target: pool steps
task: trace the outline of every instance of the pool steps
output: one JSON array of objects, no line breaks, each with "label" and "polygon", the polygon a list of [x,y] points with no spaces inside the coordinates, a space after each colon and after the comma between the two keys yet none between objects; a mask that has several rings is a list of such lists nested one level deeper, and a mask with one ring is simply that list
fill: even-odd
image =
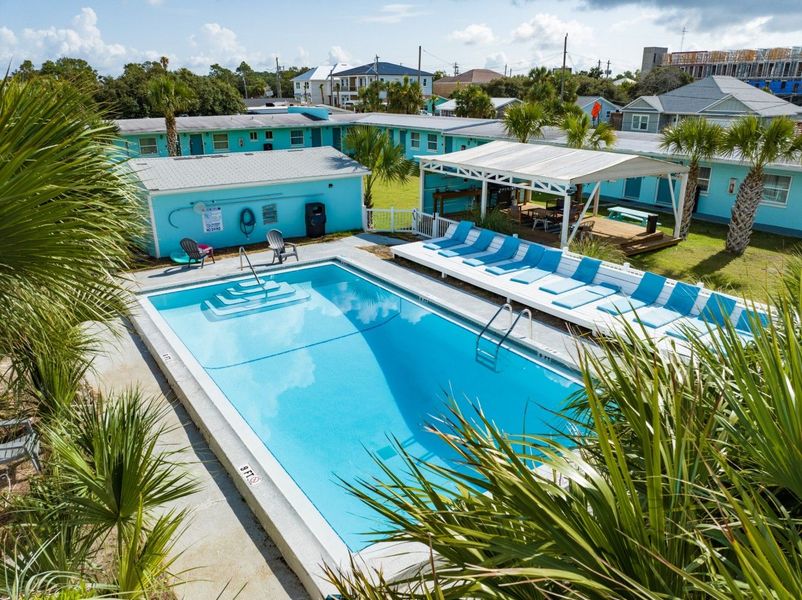
[{"label": "pool steps", "polygon": [[273,309],[305,301],[310,298],[309,293],[285,282],[266,281],[256,282],[251,280],[242,282],[204,301],[205,307],[214,315],[218,317],[228,317],[252,311]]}]

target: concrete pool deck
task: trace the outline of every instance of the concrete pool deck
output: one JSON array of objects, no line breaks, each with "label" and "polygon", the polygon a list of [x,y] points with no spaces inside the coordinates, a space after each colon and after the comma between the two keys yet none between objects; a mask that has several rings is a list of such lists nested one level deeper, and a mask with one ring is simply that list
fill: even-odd
[{"label": "concrete pool deck", "polygon": [[[138,311],[132,317],[136,328],[145,334],[145,343],[133,332],[127,333],[111,347],[108,356],[98,359],[98,384],[107,390],[137,384],[146,392],[171,398],[170,386],[176,391],[182,403],[172,403],[169,415],[171,422],[179,426],[166,441],[189,447],[193,474],[201,481],[202,491],[183,503],[194,508],[193,517],[178,547],[183,551],[175,567],[178,571],[200,566],[184,576],[191,581],[177,590],[186,598],[215,598],[230,581],[222,598],[233,598],[243,584],[248,583],[238,598],[305,598],[304,588],[317,597],[321,588],[307,577],[298,580],[281,556],[298,572],[301,564],[308,569],[310,562],[320,562],[310,539],[293,531],[293,550],[284,538],[286,532],[253,501],[254,492],[273,505],[282,502],[266,485],[251,489],[236,472],[237,465],[254,463],[253,455],[241,446],[234,446],[236,433],[222,423],[228,419],[208,412],[209,403],[189,372],[177,374],[172,357],[163,355],[164,340],[153,341],[158,336]],[[395,239],[372,235],[359,235],[319,244],[308,244],[298,248],[302,264],[337,258],[409,290],[432,303],[455,311],[482,325],[498,310],[496,304],[370,252],[369,246],[403,243]],[[131,274],[131,290],[141,293],[246,274],[240,270],[238,257],[226,257],[201,269],[164,266]],[[566,331],[535,321],[532,325],[532,344],[529,340],[529,324],[521,322],[513,333],[514,337],[558,362],[570,366],[575,364],[577,340]],[[268,272],[272,252],[265,251],[249,254],[257,272]],[[259,521],[273,533],[275,543],[262,531]],[[296,510],[290,502],[286,510]],[[248,501],[251,508],[244,502],[241,493]]]}]

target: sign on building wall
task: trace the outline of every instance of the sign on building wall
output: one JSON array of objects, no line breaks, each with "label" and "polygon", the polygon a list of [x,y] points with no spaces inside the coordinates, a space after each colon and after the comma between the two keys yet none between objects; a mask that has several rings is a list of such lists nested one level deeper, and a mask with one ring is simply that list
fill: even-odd
[{"label": "sign on building wall", "polygon": [[203,213],[202,218],[204,233],[211,233],[223,231],[222,211],[221,207],[214,207],[212,208],[206,208]]}]

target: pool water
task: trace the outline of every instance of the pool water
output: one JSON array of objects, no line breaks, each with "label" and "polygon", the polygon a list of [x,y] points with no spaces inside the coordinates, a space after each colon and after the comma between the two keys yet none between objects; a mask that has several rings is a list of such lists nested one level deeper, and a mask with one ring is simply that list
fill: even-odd
[{"label": "pool water", "polygon": [[231,288],[232,281],[153,295],[148,298],[173,331],[334,530],[354,552],[371,542],[364,534],[379,527],[375,514],[342,488],[336,477],[351,481],[380,472],[369,453],[374,453],[391,466],[403,466],[389,440],[393,436],[414,456],[440,464],[454,463],[447,447],[423,426],[445,412],[449,396],[468,414],[477,403],[497,426],[509,433],[551,433],[565,429],[565,422],[553,411],[559,411],[567,397],[578,389],[576,380],[543,363],[502,347],[496,371],[477,362],[475,355],[476,332],[335,263],[276,273],[263,279],[289,284],[300,293],[301,301],[219,318],[205,301]]}]

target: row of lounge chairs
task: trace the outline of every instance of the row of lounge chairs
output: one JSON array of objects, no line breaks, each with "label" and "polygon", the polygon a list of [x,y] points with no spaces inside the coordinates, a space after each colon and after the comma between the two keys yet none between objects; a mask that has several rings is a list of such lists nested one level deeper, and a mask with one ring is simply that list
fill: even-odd
[{"label": "row of lounge chairs", "polygon": [[599,332],[611,332],[627,321],[638,329],[661,339],[687,340],[689,335],[707,336],[716,327],[731,323],[740,337],[746,341],[752,337],[754,327],[767,324],[768,318],[765,313],[749,309],[732,297],[648,272],[637,272],[588,257],[583,257],[475,227],[471,222],[463,221],[450,226],[444,237],[393,248],[396,254],[487,289],[505,297]]}]

